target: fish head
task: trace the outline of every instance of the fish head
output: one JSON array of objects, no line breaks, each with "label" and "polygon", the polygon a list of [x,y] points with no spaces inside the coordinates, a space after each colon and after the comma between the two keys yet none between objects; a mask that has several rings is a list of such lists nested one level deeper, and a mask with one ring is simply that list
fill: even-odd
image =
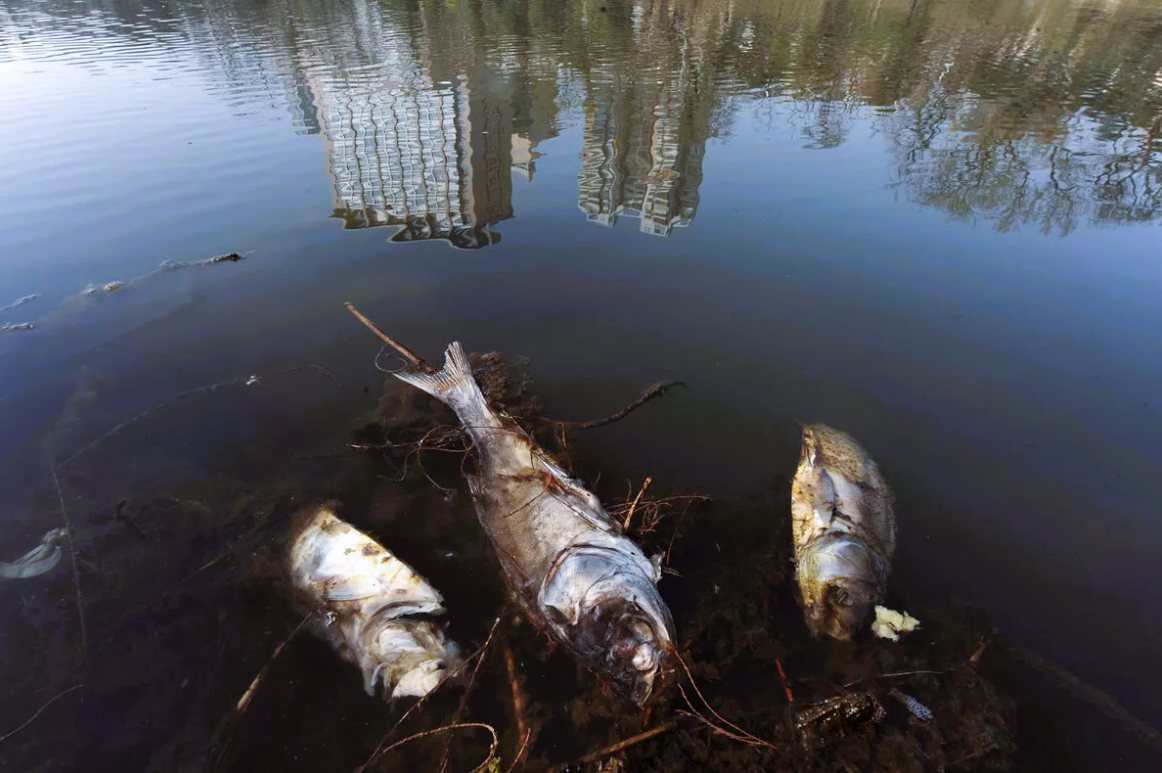
[{"label": "fish head", "polygon": [[408,696],[422,697],[436,688],[460,662],[459,649],[455,643],[446,639],[441,629],[434,621],[405,619],[388,620],[379,625],[368,625],[356,634],[361,644],[350,652],[350,657],[356,659],[364,673],[365,689],[368,695],[373,695],[382,687],[384,697],[392,699]]},{"label": "fish head", "polygon": [[881,559],[874,555],[860,539],[848,534],[826,536],[816,541],[801,558],[798,569],[798,579],[806,622],[811,633],[817,638],[823,632],[839,640],[847,640],[863,625],[875,604],[882,600],[884,572]]},{"label": "fish head", "polygon": [[573,652],[584,665],[600,674],[618,694],[641,706],[659,691],[673,651],[673,624],[670,612],[658,593],[650,563],[640,555],[634,556],[615,548],[584,546],[570,550],[547,579],[541,594],[540,603],[547,623],[554,636]]}]

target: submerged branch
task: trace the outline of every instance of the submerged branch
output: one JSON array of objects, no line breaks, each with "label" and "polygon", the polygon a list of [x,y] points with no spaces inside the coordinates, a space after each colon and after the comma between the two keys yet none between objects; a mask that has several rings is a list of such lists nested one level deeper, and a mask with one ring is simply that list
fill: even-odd
[{"label": "submerged branch", "polygon": [[678,380],[656,383],[647,389],[634,401],[613,414],[601,419],[586,421],[573,421],[549,420],[551,424],[572,429],[591,429],[614,423],[624,418],[634,411],[673,388],[679,386],[686,387],[686,382]]},{"label": "submerged branch", "polygon": [[434,368],[412,352],[412,351],[389,336],[372,321],[360,312],[352,303],[348,302],[344,305],[350,313],[386,344],[390,346],[412,366],[428,373],[435,372]]},{"label": "submerged branch", "polygon": [[74,539],[74,534],[65,504],[63,493],[56,468],[55,460],[51,464],[51,472],[60,507],[61,516],[65,524],[70,553],[72,572],[76,595],[76,600],[81,637],[81,642],[78,654],[78,666],[83,666],[87,652],[87,631],[84,612],[84,606]]}]

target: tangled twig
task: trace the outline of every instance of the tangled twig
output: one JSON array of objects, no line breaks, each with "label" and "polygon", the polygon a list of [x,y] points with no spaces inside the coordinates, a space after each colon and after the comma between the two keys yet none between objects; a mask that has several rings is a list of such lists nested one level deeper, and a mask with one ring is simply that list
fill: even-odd
[{"label": "tangled twig", "polygon": [[381,753],[389,752],[412,741],[450,731],[473,728],[478,728],[487,730],[491,736],[490,750],[484,761],[471,770],[470,773],[477,773],[487,768],[496,757],[496,753],[499,743],[498,735],[492,726],[484,723],[470,722],[446,725],[414,734],[400,740],[383,749]]},{"label": "tangled twig", "polygon": [[685,672],[693,690],[711,714],[729,730],[717,725],[695,709],[682,685],[679,685],[679,691],[690,710],[688,715],[704,724],[715,733],[748,745],[764,747],[773,750],[777,750],[776,745],[757,737],[726,719],[719,714],[700,691],[688,666],[681,657],[677,658]]}]

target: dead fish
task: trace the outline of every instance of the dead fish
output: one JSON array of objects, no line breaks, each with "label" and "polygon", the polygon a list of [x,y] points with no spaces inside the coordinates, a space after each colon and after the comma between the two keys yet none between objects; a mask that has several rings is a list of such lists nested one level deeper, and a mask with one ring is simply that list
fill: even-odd
[{"label": "dead fish", "polygon": [[457,341],[447,347],[444,368],[438,371],[367,323],[371,328],[396,348],[409,363],[395,376],[441,400],[455,411],[472,442],[473,465],[466,475],[480,521],[497,553],[510,588],[515,591],[532,622],[574,655],[580,663],[601,675],[617,693],[642,706],[661,685],[669,654],[673,651],[673,618],[655,587],[660,577],[660,561],[651,561],[623,532],[621,525],[607,513],[595,495],[574,480],[507,415],[493,411],[474,378],[464,351]]},{"label": "dead fish", "polygon": [[459,662],[458,646],[446,640],[439,624],[425,617],[444,613],[441,595],[421,576],[369,536],[337,517],[330,505],[324,505],[299,515],[287,564],[297,603],[305,613],[314,616],[313,631],[332,645],[343,659],[358,665],[363,674],[365,691],[372,696],[381,683],[388,698],[426,695],[442,681],[448,670]]},{"label": "dead fish", "polygon": [[893,509],[894,499],[875,462],[855,440],[845,433],[822,424],[802,426],[802,454],[792,487],[791,510],[797,581],[807,625],[814,636],[824,633],[845,641],[863,624],[872,608],[883,600],[895,546],[896,523]]},{"label": "dead fish", "polygon": [[62,552],[60,545],[67,537],[68,533],[65,528],[56,528],[46,533],[38,546],[21,557],[10,563],[0,561],[0,580],[7,579],[25,579],[45,574],[54,568],[60,561]]}]

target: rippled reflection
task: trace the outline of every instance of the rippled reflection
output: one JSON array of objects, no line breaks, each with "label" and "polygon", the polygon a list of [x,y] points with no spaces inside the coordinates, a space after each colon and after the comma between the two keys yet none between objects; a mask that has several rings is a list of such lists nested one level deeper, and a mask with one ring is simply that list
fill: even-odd
[{"label": "rippled reflection", "polygon": [[150,59],[188,39],[222,78],[222,95],[243,110],[257,91],[287,104],[296,132],[321,135],[332,185],[334,215],[347,228],[396,226],[395,242],[443,238],[458,247],[479,248],[500,240],[494,226],[512,216],[513,174],[533,182],[539,145],[558,134],[559,111],[579,108],[584,126],[577,181],[577,206],[588,221],[608,227],[624,217],[639,218],[642,232],[664,236],[695,221],[707,139],[729,135],[732,114],[745,110],[797,128],[805,147],[828,149],[844,146],[855,121],[872,121],[890,152],[889,181],[907,200],[1005,230],[1028,224],[1061,236],[1082,223],[1154,223],[1162,210],[1162,17],[1158,0],[953,3],[921,0],[851,1],[676,0],[476,1],[230,2],[129,4],[107,1],[29,3],[15,0],[1,9],[0,59],[57,56],[54,35],[117,48],[120,57]]}]

